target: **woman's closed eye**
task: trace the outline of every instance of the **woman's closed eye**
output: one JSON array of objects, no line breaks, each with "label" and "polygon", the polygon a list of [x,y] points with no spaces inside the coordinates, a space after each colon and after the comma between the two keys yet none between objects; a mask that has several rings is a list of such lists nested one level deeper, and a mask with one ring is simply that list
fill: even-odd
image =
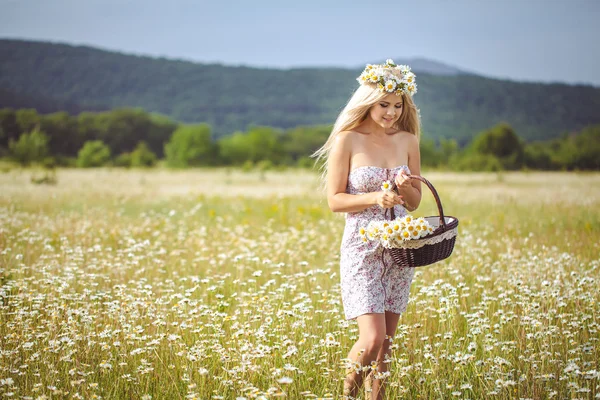
[{"label": "woman's closed eye", "polygon": [[[395,106],[398,110],[399,109],[403,107],[403,104],[400,104]],[[390,104],[386,104],[384,103],[379,105],[382,107],[385,108]]]}]

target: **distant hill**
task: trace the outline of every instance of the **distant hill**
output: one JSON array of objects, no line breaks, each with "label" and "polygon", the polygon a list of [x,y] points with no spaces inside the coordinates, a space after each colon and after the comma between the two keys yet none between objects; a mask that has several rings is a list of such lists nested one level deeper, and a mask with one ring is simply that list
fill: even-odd
[{"label": "distant hill", "polygon": [[[462,70],[452,66],[443,63],[422,58],[405,59],[399,57],[393,59],[396,64],[401,64],[410,65],[412,70],[420,73],[424,73],[436,75],[447,75],[445,76],[464,74],[470,74],[470,72]],[[367,62],[363,64],[356,66],[356,70],[362,70]],[[379,60],[379,62],[384,62],[384,60]]]},{"label": "distant hill", "polygon": [[66,101],[48,97],[38,94],[32,94],[18,93],[0,87],[0,108],[13,108],[17,109],[24,108],[31,108],[36,109],[39,113],[44,114],[62,111],[66,111],[70,114],[78,114],[83,111],[106,111],[110,108],[97,105],[82,106]]},{"label": "distant hill", "polygon": [[[25,97],[31,100],[30,106],[37,108],[36,99],[52,99],[58,106],[96,109],[128,106],[141,107],[150,112],[159,112],[181,122],[208,122],[218,136],[245,129],[252,124],[288,128],[300,125],[331,124],[357,85],[355,80],[362,68],[314,68],[278,69],[239,67],[130,55],[82,46],[18,40],[0,40],[0,89],[15,94],[15,107],[23,107]],[[600,88],[580,85],[525,83],[481,77],[426,60],[414,60],[413,68],[417,74],[418,90],[415,100],[420,108],[425,136],[455,138],[465,144],[477,133],[505,120],[514,127],[518,135],[528,140],[553,138],[593,123],[600,123]],[[3,98],[2,105],[10,105],[10,99]]]}]

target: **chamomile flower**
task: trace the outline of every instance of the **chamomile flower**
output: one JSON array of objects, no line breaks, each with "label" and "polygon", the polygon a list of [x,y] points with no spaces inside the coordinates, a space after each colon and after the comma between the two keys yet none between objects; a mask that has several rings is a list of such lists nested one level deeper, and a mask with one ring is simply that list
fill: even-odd
[{"label": "chamomile flower", "polygon": [[357,81],[361,84],[367,83],[369,80],[370,76],[365,70],[357,79]]},{"label": "chamomile flower", "polygon": [[396,68],[404,75],[405,75],[411,72],[411,70],[409,66],[405,65],[398,65]]},{"label": "chamomile flower", "polygon": [[396,83],[394,80],[390,79],[391,80],[386,81],[385,86],[386,91],[391,92],[393,92],[395,89],[397,84]]},{"label": "chamomile flower", "polygon": [[417,88],[416,84],[409,84],[407,87],[407,89],[409,93],[411,96],[415,94],[417,92]]},{"label": "chamomile flower", "polygon": [[392,189],[392,185],[390,181],[388,180],[385,181],[384,180],[381,186],[381,190],[386,191],[391,191]]}]

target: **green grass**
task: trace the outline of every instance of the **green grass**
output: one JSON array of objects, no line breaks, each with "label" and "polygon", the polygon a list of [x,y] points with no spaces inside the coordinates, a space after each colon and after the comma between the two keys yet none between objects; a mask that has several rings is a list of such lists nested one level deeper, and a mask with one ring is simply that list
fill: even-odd
[{"label": "green grass", "polygon": [[[339,246],[344,223],[342,216],[331,213],[312,173],[294,171],[259,174],[225,170],[155,171],[59,170],[57,186],[31,185],[28,170],[13,170],[0,175],[0,395],[13,397],[120,398],[268,398],[338,398],[344,371],[339,365],[358,336],[357,323],[343,319],[339,281]],[[407,311],[402,316],[396,336],[387,398],[582,398],[594,398],[598,393],[598,316],[600,252],[600,174],[549,173],[460,174],[435,172],[427,176],[439,191],[445,212],[460,219],[459,235],[453,255],[444,262],[416,270]],[[437,215],[432,196],[423,187],[423,203],[415,215]],[[282,377],[292,378],[292,383],[277,382]],[[324,341],[329,333],[334,339],[329,345]]]}]

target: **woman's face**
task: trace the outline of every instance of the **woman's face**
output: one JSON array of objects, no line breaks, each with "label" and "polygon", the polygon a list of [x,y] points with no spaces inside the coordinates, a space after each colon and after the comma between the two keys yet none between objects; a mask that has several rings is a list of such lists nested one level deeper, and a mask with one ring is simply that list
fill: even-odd
[{"label": "woman's face", "polygon": [[401,115],[403,110],[403,100],[402,96],[399,96],[394,93],[390,93],[370,108],[369,114],[373,121],[384,128],[390,128],[397,122]]}]

